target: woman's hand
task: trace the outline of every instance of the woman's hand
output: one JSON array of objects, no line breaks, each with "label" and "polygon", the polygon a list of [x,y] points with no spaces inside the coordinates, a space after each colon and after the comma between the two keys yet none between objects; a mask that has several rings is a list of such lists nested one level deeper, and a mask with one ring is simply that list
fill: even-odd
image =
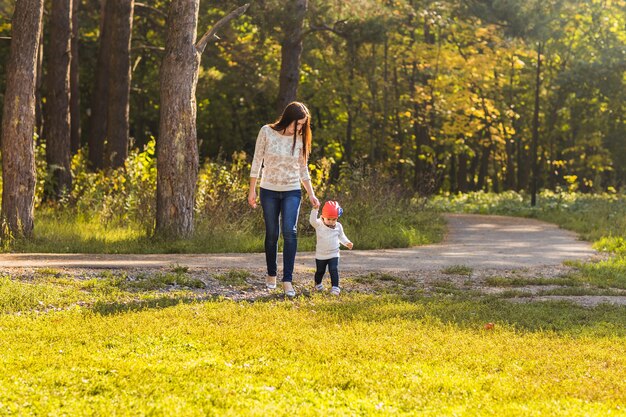
[{"label": "woman's hand", "polygon": [[309,195],[309,199],[313,207],[313,208],[318,209],[320,205],[320,203],[316,196],[314,195]]},{"label": "woman's hand", "polygon": [[257,200],[256,191],[255,189],[251,189],[249,192],[248,197],[248,204],[254,209],[256,209],[257,205],[256,198]]}]

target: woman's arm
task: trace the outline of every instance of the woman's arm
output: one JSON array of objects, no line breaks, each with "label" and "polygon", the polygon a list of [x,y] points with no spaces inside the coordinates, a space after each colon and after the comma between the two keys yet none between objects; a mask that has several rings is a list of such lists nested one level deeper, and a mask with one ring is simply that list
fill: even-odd
[{"label": "woman's arm", "polygon": [[266,143],[266,134],[264,128],[261,128],[257,137],[254,155],[251,167],[248,200],[249,205],[253,208],[257,208],[256,197],[256,187],[257,179],[260,175],[265,153]]},{"label": "woman's arm", "polygon": [[313,207],[317,209],[320,205],[319,201],[315,195],[310,179],[306,180],[302,180],[302,183],[307,192],[310,201]]}]

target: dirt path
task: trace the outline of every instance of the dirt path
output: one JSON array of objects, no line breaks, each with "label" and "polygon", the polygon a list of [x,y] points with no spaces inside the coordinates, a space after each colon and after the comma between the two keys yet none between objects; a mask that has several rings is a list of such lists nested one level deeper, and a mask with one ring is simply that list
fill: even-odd
[{"label": "dirt path", "polygon": [[[598,289],[591,288],[587,295],[569,295],[567,286],[552,284],[552,279],[561,277],[573,271],[572,267],[562,264],[567,260],[588,260],[600,257],[592,248],[590,243],[579,240],[574,233],[560,229],[554,225],[530,219],[509,217],[460,214],[448,214],[448,234],[441,244],[402,249],[342,251],[341,264],[342,287],[348,291],[375,293],[390,291],[428,293],[466,291],[504,297],[512,302],[546,301],[569,301],[588,307],[604,303],[626,305],[626,290],[611,289],[605,294],[593,293]],[[0,254],[0,271],[16,276],[34,277],[38,268],[45,268],[79,278],[99,277],[103,268],[136,279],[147,274],[171,271],[173,266],[187,267],[190,275],[205,282],[206,287],[198,292],[199,297],[218,296],[236,300],[253,300],[269,296],[264,285],[265,269],[264,254],[190,254],[109,255],[91,254],[30,254]],[[310,291],[315,262],[313,252],[300,252],[297,257],[294,275],[294,284],[299,294]],[[249,275],[245,285],[226,285],[215,277],[233,270],[246,270]],[[518,279],[537,285],[508,286],[494,285],[488,281]],[[271,296],[279,296],[280,291],[276,290]],[[282,262],[279,255],[279,277]],[[506,295],[512,291],[517,295]]]},{"label": "dirt path", "polygon": [[[530,219],[508,217],[459,214],[447,215],[449,230],[444,243],[406,249],[395,249],[368,251],[342,251],[341,271],[397,272],[430,271],[457,265],[462,265],[475,269],[510,269],[560,265],[566,260],[591,258],[595,253],[589,243],[577,239],[576,234],[560,229],[554,225]],[[41,267],[60,268],[108,268],[112,269],[129,268],[160,268],[177,265],[193,268],[225,269],[232,268],[255,269],[262,268],[265,262],[263,253],[245,254],[195,254],[189,255],[169,254],[128,255],[72,254],[30,254],[0,254],[0,268],[14,268],[18,267],[33,268]],[[314,253],[300,252],[296,260],[296,271],[310,271],[314,266]]]}]

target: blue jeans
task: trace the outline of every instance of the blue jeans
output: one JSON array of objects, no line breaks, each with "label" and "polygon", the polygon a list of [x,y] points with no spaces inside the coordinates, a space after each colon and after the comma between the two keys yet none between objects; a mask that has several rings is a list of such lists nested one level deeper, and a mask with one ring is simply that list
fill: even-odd
[{"label": "blue jeans", "polygon": [[335,287],[339,287],[339,274],[338,269],[339,257],[329,259],[325,260],[316,259],[316,263],[315,284],[321,284],[327,266],[331,277],[331,285]]},{"label": "blue jeans", "polygon": [[274,191],[260,188],[260,200],[263,212],[266,230],[265,243],[265,250],[268,276],[277,276],[277,262],[278,240],[281,229],[282,231],[284,243],[283,254],[283,282],[291,282],[292,280],[295,259],[297,248],[297,224],[302,193],[301,189],[289,191]]}]

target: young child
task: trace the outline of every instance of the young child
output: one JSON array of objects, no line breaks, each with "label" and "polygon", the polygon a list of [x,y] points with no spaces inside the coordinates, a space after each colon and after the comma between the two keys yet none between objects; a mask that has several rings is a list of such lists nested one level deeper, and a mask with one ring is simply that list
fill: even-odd
[{"label": "young child", "polygon": [[343,210],[336,201],[328,201],[323,205],[321,218],[318,218],[318,208],[313,208],[310,214],[310,223],[315,228],[317,240],[316,249],[316,260],[315,289],[322,292],[323,288],[322,279],[325,273],[327,266],[331,277],[331,284],[332,282],[331,294],[336,295],[340,294],[338,267],[340,243],[350,249],[353,249],[353,243],[348,239],[344,233],[342,225],[337,220],[342,214]]}]

